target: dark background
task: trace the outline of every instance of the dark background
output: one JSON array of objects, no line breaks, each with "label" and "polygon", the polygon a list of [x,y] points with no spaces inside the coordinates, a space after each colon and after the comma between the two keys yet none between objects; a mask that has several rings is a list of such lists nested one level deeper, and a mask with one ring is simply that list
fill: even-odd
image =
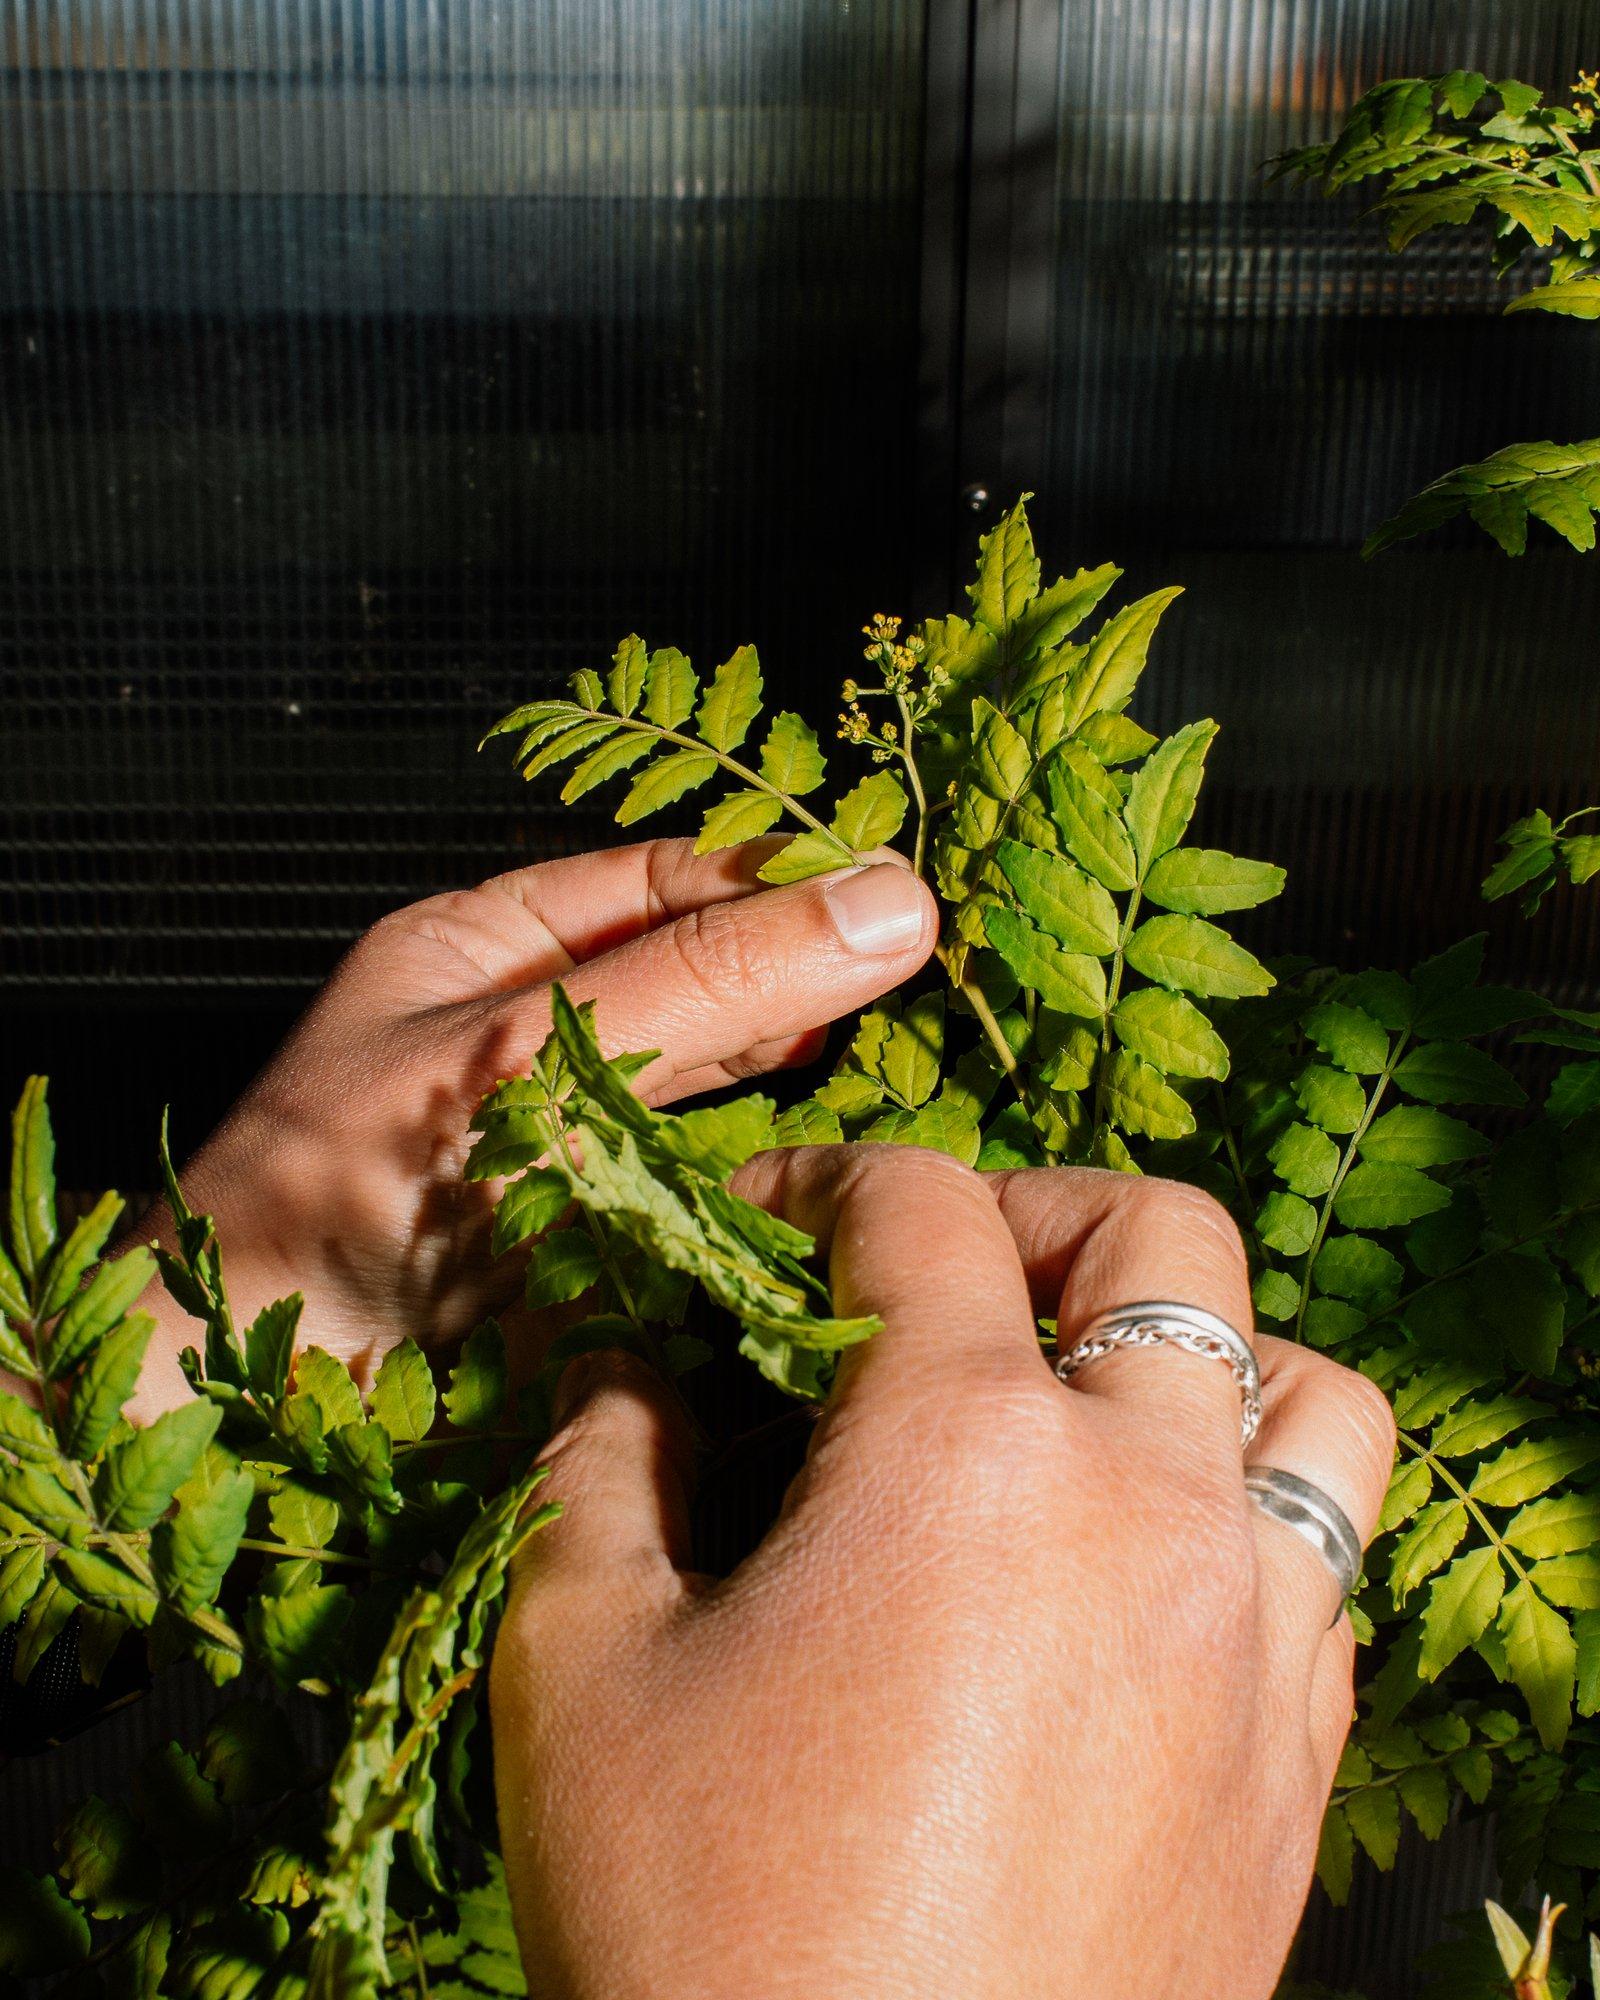
[{"label": "dark background", "polygon": [[[19,0],[0,29],[0,1084],[36,1066],[52,1073],[68,1181],[148,1187],[158,1106],[170,1096],[179,1146],[191,1145],[257,1065],[349,938],[396,903],[604,834],[606,809],[554,815],[474,743],[488,719],[608,652],[630,627],[711,660],[754,638],[783,697],[827,718],[866,611],[944,609],[997,505],[1027,485],[1048,561],[1127,563],[1130,587],[1185,582],[1147,678],[1146,716],[1223,720],[1207,832],[1291,865],[1272,943],[1401,961],[1479,921],[1474,891],[1499,826],[1532,803],[1585,804],[1596,776],[1598,565],[1542,544],[1516,564],[1465,532],[1362,565],[1361,532],[1437,471],[1517,438],[1595,431],[1600,337],[1580,323],[1502,319],[1479,241],[1453,231],[1394,261],[1358,205],[1264,184],[1260,160],[1330,130],[1356,93],[1381,75],[1470,63],[1558,88],[1598,52],[1580,38],[1587,0],[750,0]],[[1502,963],[1581,991],[1594,960],[1592,902],[1568,898],[1530,929],[1502,922]]]},{"label": "dark background", "polygon": [[[1396,261],[1359,204],[1265,184],[1264,158],[1332,131],[1358,92],[1384,75],[1474,66],[1559,89],[1600,58],[1592,0],[226,0],[14,0],[0,30],[0,1092],[49,1071],[67,1185],[148,1188],[161,1103],[186,1151],[248,1078],[348,940],[386,908],[607,834],[604,805],[554,815],[474,742],[500,711],[607,657],[629,628],[712,661],[753,638],[780,698],[826,721],[870,610],[939,611],[955,601],[978,531],[1023,487],[1051,570],[1116,558],[1134,588],[1187,585],[1158,642],[1140,713],[1160,725],[1211,712],[1223,722],[1203,837],[1288,863],[1291,883],[1264,943],[1400,964],[1482,922],[1475,888],[1510,817],[1600,798],[1599,569],[1534,530],[1535,552],[1513,564],[1467,530],[1362,565],[1361,535],[1431,476],[1510,441],[1600,431],[1600,331],[1558,319],[1504,321],[1478,233],[1448,232]],[[1456,1848],[1385,1887],[1322,1970],[1385,1993],[1442,1907],[1482,1891],[1481,1851]],[[1531,926],[1494,914],[1498,967],[1585,997],[1597,967],[1596,896],[1560,896]]]}]

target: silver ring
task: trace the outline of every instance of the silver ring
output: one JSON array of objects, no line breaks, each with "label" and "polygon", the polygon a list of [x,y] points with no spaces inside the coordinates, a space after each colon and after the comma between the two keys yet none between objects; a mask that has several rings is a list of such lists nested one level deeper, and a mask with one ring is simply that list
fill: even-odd
[{"label": "silver ring", "polygon": [[1299,1535],[1325,1562],[1338,1588],[1339,1604],[1334,1623],[1359,1582],[1363,1557],[1362,1545],[1348,1516],[1332,1497],[1310,1481],[1280,1468],[1256,1465],[1246,1469],[1245,1487],[1261,1511]]},{"label": "silver ring", "polygon": [[1111,1309],[1091,1321],[1077,1342],[1058,1357],[1054,1372],[1065,1382],[1088,1364],[1122,1348],[1146,1348],[1169,1344],[1202,1358],[1222,1361],[1229,1369],[1241,1395],[1241,1448],[1249,1445],[1258,1430],[1262,1415],[1259,1365],[1249,1342],[1223,1319],[1200,1308],[1177,1302],[1145,1301]]}]

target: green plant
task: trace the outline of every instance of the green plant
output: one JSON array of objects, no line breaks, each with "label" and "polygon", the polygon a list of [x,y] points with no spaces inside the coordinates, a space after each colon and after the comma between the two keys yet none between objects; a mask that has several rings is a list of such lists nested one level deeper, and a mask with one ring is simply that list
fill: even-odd
[{"label": "green plant", "polygon": [[[8,1364],[37,1383],[47,1414],[0,1403],[0,1562],[9,1616],[28,1605],[24,1665],[76,1604],[94,1660],[133,1624],[224,1678],[247,1659],[343,1708],[349,1743],[335,1764],[255,1799],[226,1790],[255,1721],[222,1722],[181,1768],[188,1816],[228,1810],[234,1845],[208,1840],[205,1880],[138,1875],[142,1804],[86,1807],[64,1833],[58,1871],[0,1908],[0,1964],[54,1942],[56,1959],[167,1951],[173,1992],[360,1992],[449,1981],[513,1990],[474,1693],[509,1550],[551,1510],[530,1511],[529,1450],[547,1431],[551,1380],[574,1351],[620,1343],[678,1376],[709,1351],[683,1324],[693,1289],[738,1324],[741,1349],[788,1396],[825,1397],[838,1354],[874,1326],[833,1317],[801,1236],[728,1192],[731,1172],[758,1148],[850,1138],[937,1148],[982,1168],[1072,1161],[1176,1175],[1214,1191],[1240,1221],[1262,1323],[1366,1370],[1394,1399],[1403,1448],[1354,1614],[1365,1647],[1358,1721],[1326,1821],[1320,1872],[1337,1899],[1363,1854],[1392,1866],[1404,1817],[1435,1838],[1454,1809],[1495,1812],[1507,1884],[1553,1888],[1578,1920],[1595,1912],[1600,1831],[1600,1428],[1594,1420],[1600,1237],[1600,1024],[1483,978],[1481,938],[1402,973],[1265,965],[1220,922],[1279,894],[1281,870],[1188,842],[1216,724],[1200,720],[1159,742],[1127,716],[1169,590],[1090,623],[1119,575],[1110,565],[1044,585],[1022,502],[983,539],[968,614],[867,626],[867,675],[846,684],[838,737],[869,766],[837,785],[813,730],[789,713],[763,724],[759,660],[744,646],[703,685],[681,653],[625,639],[611,667],[501,722],[530,778],[566,764],[565,798],[624,777],[623,825],[721,780],[698,836],[703,849],[774,832],[766,879],[799,880],[899,838],[944,905],[937,977],[866,1012],[815,1092],[784,1110],[755,1095],[669,1117],[642,1106],[628,1087],[648,1054],[603,1055],[592,1017],[557,994],[552,1038],[533,1066],[484,1100],[468,1174],[506,1180],[494,1248],[527,1248],[529,1302],[588,1301],[508,1423],[499,1330],[473,1334],[442,1398],[423,1352],[409,1343],[386,1362],[366,1405],[338,1363],[312,1349],[290,1362],[298,1300],[234,1329],[213,1234],[168,1180],[182,1247],[162,1275],[206,1331],[189,1371],[197,1400],[137,1437],[117,1420],[147,1334],[132,1308],[151,1267],[139,1251],[75,1290],[113,1226],[107,1214],[56,1244],[42,1090],[31,1085],[20,1110],[5,1303]],[[476,1883],[472,1937],[448,1929],[458,1882]],[[1535,1103],[1527,1090],[1554,1047],[1562,1067]]]},{"label": "green plant", "polygon": [[[1274,173],[1322,183],[1331,194],[1372,181],[1380,183],[1375,207],[1387,222],[1391,247],[1399,252],[1432,229],[1491,218],[1493,268],[1503,277],[1532,264],[1535,284],[1508,302],[1507,313],[1548,312],[1588,320],[1600,318],[1600,146],[1591,142],[1600,100],[1600,74],[1581,72],[1570,106],[1545,104],[1541,91],[1513,79],[1491,84],[1482,73],[1457,70],[1444,76],[1385,80],[1360,99],[1334,140],[1280,156]],[[1548,442],[1514,445],[1443,475],[1370,535],[1363,552],[1370,555],[1466,513],[1511,555],[1524,553],[1530,519],[1543,522],[1578,550],[1593,550],[1600,499],[1600,438],[1563,445]],[[1550,253],[1534,264],[1531,252]]]}]

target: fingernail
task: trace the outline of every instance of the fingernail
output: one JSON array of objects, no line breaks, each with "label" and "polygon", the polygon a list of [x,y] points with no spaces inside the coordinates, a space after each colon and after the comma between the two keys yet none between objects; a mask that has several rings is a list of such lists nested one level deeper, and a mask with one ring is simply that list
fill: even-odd
[{"label": "fingernail", "polygon": [[921,940],[925,921],[925,894],[918,879],[907,870],[891,864],[878,864],[835,877],[825,884],[824,894],[833,922],[847,948],[864,955],[887,955],[901,953]]}]

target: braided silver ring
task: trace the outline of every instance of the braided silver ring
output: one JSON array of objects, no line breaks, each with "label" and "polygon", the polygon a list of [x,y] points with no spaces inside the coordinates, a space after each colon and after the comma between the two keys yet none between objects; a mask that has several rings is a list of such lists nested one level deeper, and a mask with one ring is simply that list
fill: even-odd
[{"label": "braided silver ring", "polygon": [[1354,1527],[1340,1505],[1320,1487],[1298,1475],[1276,1467],[1257,1465],[1246,1468],[1245,1488],[1263,1513],[1294,1531],[1322,1558],[1338,1587],[1338,1603],[1334,1623],[1359,1582],[1362,1565],[1362,1546]]},{"label": "braided silver ring", "polygon": [[1110,1309],[1090,1322],[1077,1342],[1059,1355],[1054,1372],[1065,1382],[1087,1365],[1118,1350],[1171,1345],[1202,1358],[1220,1361],[1228,1367],[1241,1395],[1241,1448],[1249,1445],[1258,1430],[1262,1415],[1259,1367],[1253,1350],[1246,1339],[1223,1319],[1200,1308],[1177,1302],[1146,1301]]}]

